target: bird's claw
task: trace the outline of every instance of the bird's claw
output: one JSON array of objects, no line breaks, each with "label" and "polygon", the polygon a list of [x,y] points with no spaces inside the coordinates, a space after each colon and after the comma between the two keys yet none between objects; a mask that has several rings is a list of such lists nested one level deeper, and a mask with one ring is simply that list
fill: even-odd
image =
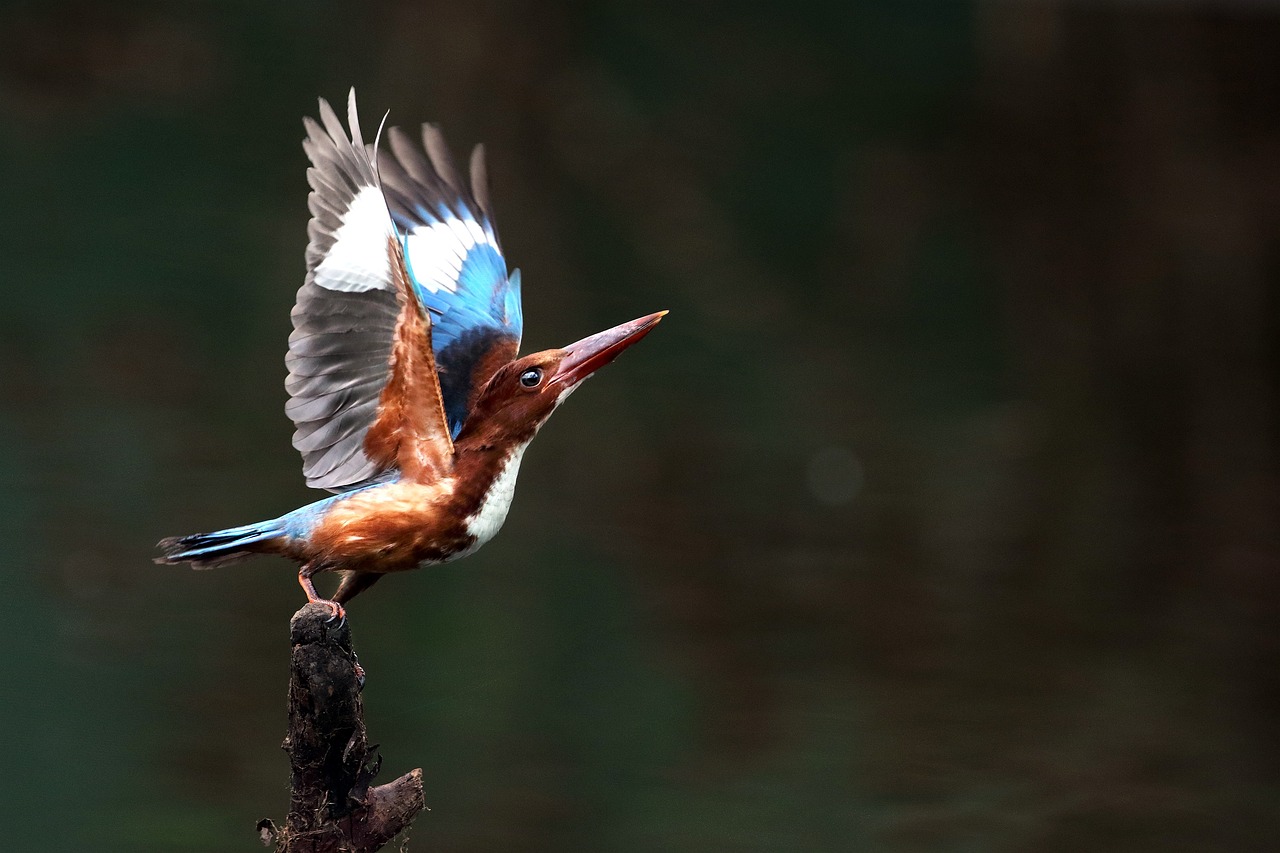
[{"label": "bird's claw", "polygon": [[331,614],[329,618],[325,620],[325,624],[331,624],[338,620],[338,627],[345,623],[346,619],[345,609],[341,605],[334,601],[321,599],[317,599],[313,603],[319,604],[329,609]]}]

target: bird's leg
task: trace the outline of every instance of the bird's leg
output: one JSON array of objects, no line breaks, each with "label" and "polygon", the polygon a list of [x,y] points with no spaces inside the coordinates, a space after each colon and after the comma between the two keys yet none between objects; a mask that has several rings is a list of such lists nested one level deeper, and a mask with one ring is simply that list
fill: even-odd
[{"label": "bird's leg", "polygon": [[320,604],[330,609],[332,615],[329,621],[336,619],[345,619],[345,610],[338,602],[322,598],[318,594],[314,586],[312,579],[313,574],[317,571],[317,567],[310,563],[306,563],[301,567],[298,577],[299,583],[306,594],[309,603]]},{"label": "bird's leg", "polygon": [[[320,598],[314,587],[312,577],[317,569],[311,562],[303,565],[299,572],[299,582],[307,596],[309,603],[324,605],[333,612],[329,620],[331,622],[335,619],[345,620],[345,610],[338,601]],[[353,649],[351,650],[354,673],[362,688],[366,677]]]}]

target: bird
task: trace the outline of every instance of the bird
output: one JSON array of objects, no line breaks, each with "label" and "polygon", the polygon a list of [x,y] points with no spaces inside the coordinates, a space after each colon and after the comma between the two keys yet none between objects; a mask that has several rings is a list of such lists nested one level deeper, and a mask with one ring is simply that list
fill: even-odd
[{"label": "bird", "polygon": [[[306,276],[296,295],[286,359],[287,413],[295,425],[291,443],[301,454],[306,485],[334,493],[271,520],[159,541],[157,563],[213,568],[263,554],[293,559],[308,602],[328,607],[332,619],[345,617],[345,604],[388,574],[465,558],[494,537],[507,517],[524,451],[555,410],[591,375],[651,332],[667,311],[654,312],[558,348],[518,356],[523,325],[520,270],[508,271],[495,226],[483,145],[474,147],[465,183],[436,124],[422,124],[419,144],[397,127],[387,131],[390,152],[381,151],[381,126],[371,145],[363,141],[353,88],[347,102],[347,130],[327,100],[319,99],[319,121],[304,117],[309,212]],[[327,571],[341,578],[331,599],[318,595],[312,578]]]}]

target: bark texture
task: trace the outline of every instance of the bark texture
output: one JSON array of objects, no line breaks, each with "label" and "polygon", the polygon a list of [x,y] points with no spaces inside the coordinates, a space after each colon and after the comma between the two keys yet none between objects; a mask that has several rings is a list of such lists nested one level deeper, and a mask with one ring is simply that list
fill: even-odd
[{"label": "bark texture", "polygon": [[381,763],[375,746],[369,744],[363,718],[361,694],[364,679],[353,652],[348,622],[329,622],[329,611],[322,606],[307,604],[291,620],[291,673],[288,698],[288,732],[283,745],[291,761],[291,804],[285,827],[278,828],[268,819],[258,824],[265,845],[275,844],[278,853],[358,853],[378,850],[409,826],[425,805],[420,768],[384,785],[370,787]]}]

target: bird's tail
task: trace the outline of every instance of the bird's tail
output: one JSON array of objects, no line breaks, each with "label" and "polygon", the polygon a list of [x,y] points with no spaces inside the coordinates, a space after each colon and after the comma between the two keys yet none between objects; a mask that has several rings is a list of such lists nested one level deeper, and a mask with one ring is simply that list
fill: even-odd
[{"label": "bird's tail", "polygon": [[207,569],[239,561],[254,554],[278,552],[283,543],[276,541],[288,535],[281,521],[277,519],[213,532],[194,534],[183,537],[174,537],[161,540],[157,546],[162,552],[162,556],[156,558],[155,562],[161,564],[190,563],[195,569]]}]

